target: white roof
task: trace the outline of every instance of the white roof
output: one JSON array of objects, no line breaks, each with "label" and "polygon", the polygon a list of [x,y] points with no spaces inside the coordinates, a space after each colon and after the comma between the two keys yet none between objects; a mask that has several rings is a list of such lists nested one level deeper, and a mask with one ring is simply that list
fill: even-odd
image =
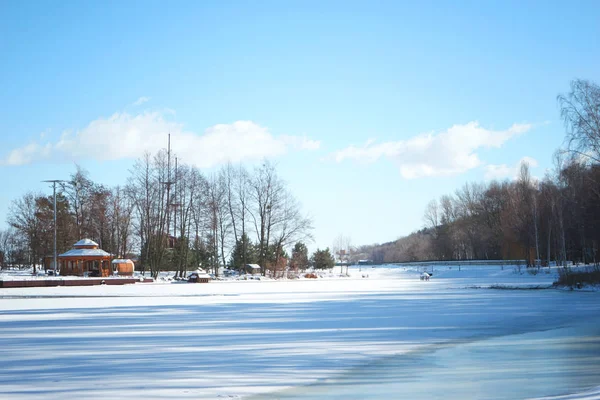
[{"label": "white roof", "polygon": [[107,252],[103,250],[99,249],[73,249],[59,255],[61,257],[71,257],[86,256],[84,257],[93,256],[109,256],[111,255]]},{"label": "white roof", "polygon": [[246,264],[246,268],[247,267],[254,269],[260,269],[260,266],[257,264]]},{"label": "white roof", "polygon": [[113,258],[112,263],[133,263],[133,261],[129,259],[114,259]]},{"label": "white roof", "polygon": [[210,278],[210,275],[204,272],[200,272],[196,271],[191,273],[188,275],[188,279],[189,277],[198,276],[200,278]]},{"label": "white roof", "polygon": [[94,246],[98,247],[99,246],[98,243],[95,242],[89,239],[84,239],[80,240],[72,246],[75,246],[73,247],[84,246]]}]

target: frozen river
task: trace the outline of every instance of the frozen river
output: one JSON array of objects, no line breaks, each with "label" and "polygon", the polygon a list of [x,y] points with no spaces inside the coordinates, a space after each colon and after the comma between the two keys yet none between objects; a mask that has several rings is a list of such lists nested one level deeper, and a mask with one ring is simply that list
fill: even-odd
[{"label": "frozen river", "polygon": [[0,398],[183,398],[206,399],[240,398],[257,399],[431,399],[500,399],[539,398],[579,393],[578,398],[594,398],[593,390],[600,385],[600,303],[597,292],[573,292],[550,289],[538,290],[501,290],[485,288],[497,284],[518,287],[545,286],[553,280],[553,274],[532,276],[516,274],[511,270],[485,269],[435,271],[432,282],[419,282],[417,271],[381,268],[368,271],[370,278],[361,278],[365,271],[354,271],[355,278],[273,282],[214,282],[207,284],[163,284],[74,288],[33,288],[0,290]]},{"label": "frozen river", "polygon": [[256,399],[388,399],[522,399],[545,398],[600,399],[600,392],[597,387],[600,382],[600,320],[596,318],[584,324],[576,324],[568,328],[561,328],[446,345],[440,346],[433,345],[423,350],[397,356],[386,357],[356,368],[337,377],[326,379],[309,386],[256,397]]}]

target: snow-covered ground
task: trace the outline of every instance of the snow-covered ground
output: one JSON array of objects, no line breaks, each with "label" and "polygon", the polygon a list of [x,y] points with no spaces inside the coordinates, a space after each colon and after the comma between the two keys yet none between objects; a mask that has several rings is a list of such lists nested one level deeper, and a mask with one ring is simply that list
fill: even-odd
[{"label": "snow-covered ground", "polygon": [[[350,268],[350,277],[339,277],[339,267],[322,278],[280,281],[229,280],[200,284],[162,282],[121,286],[65,287],[0,289],[0,398],[70,398],[317,399],[475,398],[505,399],[528,398],[591,399],[599,397],[600,373],[600,302],[595,292],[547,289],[557,277],[555,268],[533,275],[513,267],[488,266],[450,267],[441,265],[427,268],[433,275],[429,282],[419,280],[423,267],[376,267]],[[509,290],[489,289],[498,286]]]}]

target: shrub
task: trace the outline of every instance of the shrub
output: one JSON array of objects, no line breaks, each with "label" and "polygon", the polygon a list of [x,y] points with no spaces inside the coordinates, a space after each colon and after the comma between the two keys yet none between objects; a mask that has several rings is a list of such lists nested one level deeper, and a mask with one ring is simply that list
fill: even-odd
[{"label": "shrub", "polygon": [[586,284],[600,284],[600,267],[594,266],[587,269],[583,271],[573,271],[573,269],[566,267],[559,269],[559,277],[555,284],[556,285],[566,286],[571,287],[580,287]]}]

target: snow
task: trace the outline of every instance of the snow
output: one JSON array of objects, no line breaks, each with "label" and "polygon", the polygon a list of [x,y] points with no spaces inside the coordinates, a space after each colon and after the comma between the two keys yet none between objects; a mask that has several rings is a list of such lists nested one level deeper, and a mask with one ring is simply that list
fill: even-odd
[{"label": "snow", "polygon": [[596,400],[600,399],[600,386],[590,390],[580,393],[564,395],[548,397],[537,399],[534,400],[576,400],[587,399],[592,400],[592,399]]},{"label": "snow", "polygon": [[59,257],[69,257],[90,256],[110,256],[110,253],[100,249],[83,249],[75,248],[77,249],[72,249],[66,252],[59,255]]},{"label": "snow", "polygon": [[132,263],[134,262],[129,259],[114,259],[113,258],[112,263],[117,263],[115,264],[122,263]]},{"label": "snow", "polygon": [[81,239],[73,245],[74,247],[89,246],[93,246],[97,247],[100,245],[94,241],[90,239]]},{"label": "snow", "polygon": [[207,273],[202,269],[198,269],[198,270],[191,272],[188,276],[188,278],[206,278],[210,279],[210,275]]},{"label": "snow", "polygon": [[[597,399],[600,380],[600,303],[595,292],[529,289],[550,286],[557,276],[555,267],[533,275],[518,267],[482,266],[455,267],[436,265],[426,267],[432,275],[430,281],[420,281],[424,267],[350,267],[349,277],[344,277],[339,267],[317,279],[271,280],[227,280],[198,284],[164,282],[119,286],[63,287],[0,289],[0,398],[91,399],[105,398],[284,399],[478,398]],[[515,290],[495,290],[490,287],[510,288]]]},{"label": "snow", "polygon": [[[9,281],[40,280],[78,280],[85,279],[81,277],[73,275],[53,275],[49,276],[45,274],[44,270],[42,268],[38,268],[38,269],[34,275],[31,269],[10,271],[0,271],[0,281]],[[122,279],[128,277],[116,276],[110,276],[106,277],[101,278],[107,280],[114,279]],[[10,291],[7,293],[12,293],[15,291]],[[137,279],[139,276],[136,276]]]}]

